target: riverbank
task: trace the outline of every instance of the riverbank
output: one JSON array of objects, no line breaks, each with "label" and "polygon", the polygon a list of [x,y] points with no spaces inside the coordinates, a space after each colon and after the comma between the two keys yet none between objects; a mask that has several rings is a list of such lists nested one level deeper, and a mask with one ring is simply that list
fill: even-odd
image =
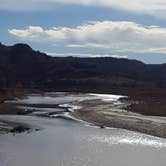
[{"label": "riverbank", "polygon": [[166,138],[166,115],[165,117],[166,111],[165,97],[166,93],[164,91],[160,92],[159,91],[153,92],[155,91],[147,92],[143,91],[143,92],[136,93],[138,96],[133,97],[131,93],[129,97],[123,98],[123,97],[119,99],[119,103],[116,105],[105,102],[104,104],[99,101],[93,101],[80,102],[81,109],[76,110],[71,114],[74,116],[79,119],[81,119],[88,122],[98,126],[101,128],[108,127],[120,128],[129,130],[143,133],[159,137]]},{"label": "riverbank", "polygon": [[[22,98],[29,94],[31,92],[26,90],[20,89],[4,89],[2,90],[1,88],[0,93],[0,115],[15,115],[24,114],[12,104],[10,103],[5,102],[11,100],[12,100],[16,98]],[[11,133],[16,134],[14,133],[28,132],[32,131],[32,127],[31,126],[27,124],[21,123],[5,120],[5,121],[0,119],[0,134]]]},{"label": "riverbank", "polygon": [[154,136],[165,138],[166,138],[166,117],[146,116],[140,114],[136,114],[127,112],[112,112],[109,107],[106,106],[105,105],[103,109],[102,106],[96,106],[88,104],[88,108],[84,105],[81,109],[77,110],[75,110],[72,114],[75,118],[83,120],[92,124],[100,127],[101,128],[109,127],[125,129],[127,130],[148,134]]},{"label": "riverbank", "polygon": [[19,123],[11,121],[5,121],[0,119],[0,134],[13,133],[13,134],[25,132],[29,132],[32,131],[32,127],[31,129],[30,125],[21,123]]}]

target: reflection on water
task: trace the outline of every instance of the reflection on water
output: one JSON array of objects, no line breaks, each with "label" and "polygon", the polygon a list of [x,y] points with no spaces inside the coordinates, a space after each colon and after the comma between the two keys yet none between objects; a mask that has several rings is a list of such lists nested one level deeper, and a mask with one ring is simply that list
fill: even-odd
[{"label": "reflection on water", "polygon": [[126,131],[125,135],[122,130],[120,135],[117,135],[117,131],[115,135],[108,136],[103,135],[99,135],[101,134],[94,136],[96,137],[90,136],[89,136],[87,140],[91,142],[96,141],[103,143],[105,143],[109,145],[116,144],[125,144],[137,146],[146,146],[158,148],[166,148],[166,140],[164,139],[153,137],[145,135],[132,132],[128,131]]},{"label": "reflection on water", "polygon": [[18,99],[11,102],[17,103],[28,104],[63,104],[71,102],[78,101],[91,100],[100,99],[104,101],[113,102],[117,102],[119,103],[118,99],[122,98],[127,96],[114,95],[100,94],[96,94],[88,93],[90,94],[85,94],[77,93],[79,94],[66,93],[54,92],[56,93],[52,93],[50,97],[50,93],[48,97],[47,94],[40,96],[42,95],[35,95],[27,96],[27,97],[23,99]]},{"label": "reflection on water", "polygon": [[[57,119],[41,118],[37,116],[4,116],[0,116],[0,119],[27,123],[33,126],[39,126],[43,130],[36,132],[18,134],[12,137],[12,134],[0,135],[0,166],[165,166],[166,162],[165,156],[166,152],[166,140],[159,138],[143,134],[120,129],[101,129],[94,127],[85,125],[84,123],[72,120],[62,119]],[[50,99],[49,103],[65,104],[66,101],[73,101],[73,95],[71,94],[63,99],[60,92],[58,102],[54,96],[49,97],[45,96],[32,96],[22,101],[32,103],[38,102],[48,104],[48,100]],[[79,94],[79,100],[83,100],[83,96]],[[93,97],[97,97],[95,96],[89,96],[86,98]],[[41,110],[44,112],[47,110]]]},{"label": "reflection on water", "polygon": [[91,166],[111,166],[109,165],[122,166],[126,165],[129,166],[141,166],[139,165],[148,166],[157,166],[155,165],[165,166],[166,140],[125,130],[115,129],[101,129],[97,128],[89,127],[77,122],[73,121],[68,121],[61,119],[46,119],[37,117],[11,116],[4,117],[0,117],[6,119],[15,120],[18,122],[22,122],[29,123],[35,126],[41,126],[43,130],[26,134],[24,133],[13,136],[11,134],[5,135],[0,136],[0,154],[1,166],[48,166],[62,165],[67,166],[84,166],[82,165]]}]

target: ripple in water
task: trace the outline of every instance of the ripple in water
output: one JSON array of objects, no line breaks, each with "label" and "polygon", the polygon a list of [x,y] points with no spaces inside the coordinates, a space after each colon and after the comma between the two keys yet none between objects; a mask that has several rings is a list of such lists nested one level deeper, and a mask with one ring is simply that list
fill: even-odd
[{"label": "ripple in water", "polygon": [[[104,134],[96,135],[91,135],[85,138],[86,139],[90,142],[94,142],[95,141],[103,143],[106,143],[111,146],[112,145],[126,144],[130,145],[139,146],[147,146],[157,148],[166,148],[166,140],[161,138],[154,137],[149,135],[138,133],[125,130],[119,129],[120,132],[113,132],[113,134],[111,135],[102,135]],[[112,132],[113,130],[117,131],[117,129],[110,129]]]}]

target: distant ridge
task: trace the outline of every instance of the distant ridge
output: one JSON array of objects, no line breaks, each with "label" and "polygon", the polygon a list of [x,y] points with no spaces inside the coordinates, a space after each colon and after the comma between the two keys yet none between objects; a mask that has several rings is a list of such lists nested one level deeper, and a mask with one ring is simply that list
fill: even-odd
[{"label": "distant ridge", "polygon": [[88,89],[94,88],[95,89],[107,89],[121,87],[128,87],[132,88],[137,87],[157,87],[166,88],[166,64],[154,65],[148,65],[136,60],[118,59],[110,57],[92,58],[65,57],[52,57],[38,51],[34,51],[29,45],[25,44],[18,44],[11,46],[6,46],[0,43],[0,84],[1,88],[13,88],[17,87],[36,88],[48,88],[57,89],[57,88]]}]

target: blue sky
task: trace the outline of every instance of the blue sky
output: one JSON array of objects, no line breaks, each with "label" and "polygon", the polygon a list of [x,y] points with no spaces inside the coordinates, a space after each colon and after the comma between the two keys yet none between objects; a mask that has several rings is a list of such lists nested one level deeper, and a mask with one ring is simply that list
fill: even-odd
[{"label": "blue sky", "polygon": [[60,1],[56,0],[30,0],[26,5],[22,4],[25,0],[13,0],[14,4],[9,0],[0,0],[0,14],[1,26],[0,30],[1,42],[7,45],[11,45],[19,42],[28,43],[33,48],[50,54],[54,56],[82,56],[80,57],[89,56],[107,56],[120,57],[132,59],[137,59],[149,63],[166,63],[166,18],[165,13],[166,9],[164,1],[160,0],[151,0],[153,1],[145,0],[135,0],[136,3],[132,4],[127,0],[120,0],[130,4],[128,8],[119,3],[114,4],[111,0],[96,1],[90,0],[85,4],[86,0],[80,2],[72,0],[64,0]]}]

